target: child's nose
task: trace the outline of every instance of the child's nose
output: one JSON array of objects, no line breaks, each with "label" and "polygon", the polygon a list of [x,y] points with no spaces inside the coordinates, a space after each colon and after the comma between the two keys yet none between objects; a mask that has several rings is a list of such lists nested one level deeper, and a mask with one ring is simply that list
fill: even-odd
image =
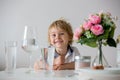
[{"label": "child's nose", "polygon": [[60,38],[60,37],[59,33],[56,37],[56,38]]}]

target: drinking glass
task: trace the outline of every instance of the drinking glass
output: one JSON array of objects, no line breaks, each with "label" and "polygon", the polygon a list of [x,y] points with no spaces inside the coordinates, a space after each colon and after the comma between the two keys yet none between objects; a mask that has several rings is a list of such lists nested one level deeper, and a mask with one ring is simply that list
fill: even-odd
[{"label": "drinking glass", "polygon": [[46,74],[51,75],[49,76],[53,76],[54,75],[53,66],[54,58],[55,48],[53,46],[49,46],[49,47],[44,49],[44,58],[45,66],[44,66],[47,71],[46,70]]},{"label": "drinking glass", "polygon": [[9,73],[13,73],[16,68],[16,60],[17,46],[17,42],[15,41],[6,41],[5,44],[5,58],[6,66],[5,71]]},{"label": "drinking glass", "polygon": [[49,66],[49,70],[52,71],[53,70],[53,66],[54,58],[55,48],[53,46],[49,46],[48,49],[47,62]]},{"label": "drinking glass", "polygon": [[41,64],[43,69],[46,70],[52,71],[53,69],[54,53],[55,49],[55,48],[51,46],[48,47],[45,47],[41,48],[41,53],[42,57],[40,61],[42,61],[43,64]]},{"label": "drinking glass", "polygon": [[31,27],[25,26],[24,30],[24,34],[22,44],[22,49],[29,54],[29,70],[26,72],[30,72],[32,69],[31,61],[32,55],[32,54],[36,53],[35,52],[38,48],[38,43],[36,37],[35,28]]}]

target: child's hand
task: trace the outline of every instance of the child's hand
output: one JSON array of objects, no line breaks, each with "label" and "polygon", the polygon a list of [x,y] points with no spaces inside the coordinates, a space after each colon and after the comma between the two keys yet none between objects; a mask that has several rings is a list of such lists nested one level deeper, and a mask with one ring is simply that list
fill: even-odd
[{"label": "child's hand", "polygon": [[65,61],[65,56],[59,56],[54,60],[54,64],[53,69],[56,70],[62,70],[63,69],[63,65]]},{"label": "child's hand", "polygon": [[55,59],[54,60],[54,65],[59,65],[64,64],[65,60],[65,56],[59,56]]},{"label": "child's hand", "polygon": [[54,65],[53,68],[55,70],[64,70],[65,66],[64,68],[64,64],[62,65]]},{"label": "child's hand", "polygon": [[44,64],[42,60],[39,61],[38,59],[34,64],[34,70],[37,70],[35,71],[39,70],[44,69]]}]

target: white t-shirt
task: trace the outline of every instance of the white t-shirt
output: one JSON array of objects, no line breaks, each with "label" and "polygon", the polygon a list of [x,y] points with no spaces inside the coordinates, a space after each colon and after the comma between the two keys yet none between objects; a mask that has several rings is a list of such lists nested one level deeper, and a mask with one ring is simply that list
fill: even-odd
[{"label": "white t-shirt", "polygon": [[[67,54],[65,56],[65,63],[68,63],[76,61],[75,60],[75,56],[80,56],[80,52],[79,51],[76,47],[70,46],[68,48]],[[56,58],[60,55],[55,52],[54,58]]]}]

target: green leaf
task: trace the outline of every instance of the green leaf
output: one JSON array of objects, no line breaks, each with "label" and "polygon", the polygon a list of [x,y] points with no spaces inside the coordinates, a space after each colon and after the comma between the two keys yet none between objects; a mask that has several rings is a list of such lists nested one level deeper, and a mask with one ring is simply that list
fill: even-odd
[{"label": "green leaf", "polygon": [[114,39],[112,38],[108,38],[107,42],[109,46],[114,47],[116,47],[116,43]]},{"label": "green leaf", "polygon": [[109,35],[109,30],[105,30],[105,32],[97,38],[99,39],[97,40],[106,39],[107,39]]},{"label": "green leaf", "polygon": [[97,46],[96,42],[89,42],[91,43],[86,43],[87,46],[95,48],[96,46],[97,48]]},{"label": "green leaf", "polygon": [[111,28],[111,31],[109,33],[109,38],[113,38],[115,29],[115,25],[114,24]]},{"label": "green leaf", "polygon": [[90,39],[86,38],[81,38],[83,39],[80,39],[78,43],[85,44],[88,46],[93,47],[97,47],[96,40],[95,38],[88,38]]}]

